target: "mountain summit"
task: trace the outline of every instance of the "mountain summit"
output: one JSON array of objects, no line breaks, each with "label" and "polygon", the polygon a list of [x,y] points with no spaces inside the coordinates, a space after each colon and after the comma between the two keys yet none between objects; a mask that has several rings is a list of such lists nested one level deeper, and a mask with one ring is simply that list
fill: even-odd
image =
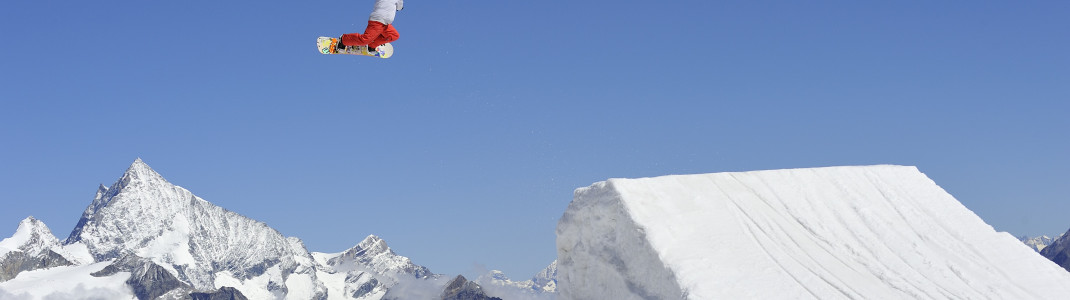
[{"label": "mountain summit", "polygon": [[4,239],[0,242],[0,256],[12,251],[20,251],[32,255],[38,254],[55,246],[59,246],[59,241],[45,224],[31,216],[21,221],[15,233],[12,237]]},{"label": "mountain summit", "polygon": [[0,240],[0,282],[14,278],[18,273],[36,269],[70,265],[74,259],[69,255],[60,254],[67,252],[62,249],[58,240],[44,223],[31,216],[21,221],[15,233],[12,237]]},{"label": "mountain summit", "polygon": [[[118,180],[109,188],[103,185],[99,185],[97,193],[92,203],[87,207],[78,223],[64,243],[71,243],[78,242],[82,237],[82,232],[86,224],[91,221],[98,212],[104,208],[112,201],[123,191],[129,188],[146,190],[166,186],[171,186],[160,174],[156,172],[138,157]],[[148,193],[144,196],[152,196],[156,193]]]},{"label": "mountain summit", "polygon": [[113,260],[131,254],[148,259],[173,273],[181,280],[200,290],[214,290],[218,282],[242,282],[257,277],[266,291],[289,292],[288,285],[297,284],[310,287],[309,298],[325,294],[325,288],[317,282],[311,256],[299,240],[287,238],[267,225],[209,203],[183,188],[170,183],[138,158],[111,187],[99,189],[95,199],[87,208],[66,243],[83,243],[97,261]]},{"label": "mountain summit", "polygon": [[328,255],[323,257],[325,264],[338,271],[363,270],[368,270],[380,275],[384,275],[387,280],[394,283],[406,278],[415,279],[426,278],[434,274],[425,267],[414,264],[409,258],[397,255],[382,239],[374,235],[370,235],[357,245],[350,249],[338,255]]}]

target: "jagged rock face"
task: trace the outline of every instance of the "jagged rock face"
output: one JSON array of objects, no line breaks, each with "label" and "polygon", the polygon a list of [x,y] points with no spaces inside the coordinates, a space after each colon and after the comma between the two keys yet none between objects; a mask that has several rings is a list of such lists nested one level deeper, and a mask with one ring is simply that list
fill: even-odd
[{"label": "jagged rock face", "polygon": [[55,251],[60,245],[58,240],[44,223],[32,217],[28,217],[21,222],[15,234],[10,238],[0,241],[0,282],[6,281],[15,277],[21,272],[45,268],[72,265],[69,260]]},{"label": "jagged rock face", "polygon": [[354,298],[361,298],[376,292],[385,291],[385,286],[370,274],[365,272],[349,272],[346,277],[345,282],[345,288],[344,293],[353,297]]},{"label": "jagged rock face", "polygon": [[446,300],[492,300],[494,299],[501,300],[501,298],[487,296],[479,285],[466,279],[465,277],[458,275],[445,286],[441,299]]},{"label": "jagged rock face", "polygon": [[[83,243],[98,262],[118,258],[127,251],[155,262],[198,290],[213,290],[216,279],[221,271],[236,280],[245,280],[261,276],[268,276],[268,287],[286,293],[286,278],[292,274],[308,275],[314,283],[316,274],[311,256],[299,240],[286,238],[265,224],[218,207],[167,181],[138,158],[111,188],[100,188],[94,200],[87,208],[66,243]],[[317,295],[313,298],[324,298],[326,291],[320,282],[315,288]],[[279,271],[266,275],[272,268]]]},{"label": "jagged rock face", "polygon": [[1051,244],[1041,250],[1040,254],[1059,265],[1061,267],[1069,271],[1070,271],[1070,230]]},{"label": "jagged rock face", "polygon": [[132,289],[139,300],[152,300],[169,293],[176,289],[190,290],[189,286],[179,280],[165,268],[146,259],[134,255],[128,254],[98,272],[90,274],[96,277],[103,277],[110,276],[119,272],[128,272],[132,274],[126,283]]},{"label": "jagged rock face", "polygon": [[210,293],[205,293],[201,292],[197,293],[191,293],[190,296],[193,300],[248,300],[241,292],[234,288],[230,287],[223,287],[218,290],[214,292]]},{"label": "jagged rock face", "polygon": [[71,265],[72,263],[61,255],[51,250],[48,250],[36,256],[29,255],[24,252],[18,252],[10,253],[0,260],[0,282],[6,281],[16,277],[21,272],[54,267]]},{"label": "jagged rock face", "polygon": [[151,300],[168,293],[172,290],[187,286],[158,264],[151,264],[135,271],[127,283],[133,290],[136,296],[141,300]]}]

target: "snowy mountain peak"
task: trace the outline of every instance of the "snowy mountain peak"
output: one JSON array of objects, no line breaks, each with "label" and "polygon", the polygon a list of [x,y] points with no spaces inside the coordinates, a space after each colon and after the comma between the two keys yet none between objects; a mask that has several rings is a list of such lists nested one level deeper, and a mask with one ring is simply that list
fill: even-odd
[{"label": "snowy mountain peak", "polygon": [[136,183],[167,182],[164,178],[143,161],[139,158],[137,158],[124,173],[123,175],[110,190],[115,190],[115,187],[122,188]]},{"label": "snowy mountain peak", "polygon": [[350,250],[362,251],[366,255],[375,255],[387,253],[392,251],[386,243],[386,242],[377,236],[373,235],[370,235],[367,237],[355,247]]},{"label": "snowy mountain peak", "polygon": [[370,235],[357,245],[339,254],[335,254],[325,258],[326,264],[334,270],[345,272],[356,270],[368,271],[385,276],[379,280],[390,283],[396,283],[403,278],[426,278],[434,275],[428,268],[414,264],[409,258],[397,254],[388,246],[384,240],[374,235]]},{"label": "snowy mountain peak", "polygon": [[42,227],[47,230],[47,226],[44,226],[44,223],[32,216],[28,216],[28,217],[22,220],[19,225],[17,231],[28,230],[38,229]]},{"label": "snowy mountain peak", "polygon": [[[312,257],[300,242],[288,239],[265,224],[214,205],[196,196],[191,192],[167,181],[143,161],[138,158],[111,188],[100,189],[67,240],[68,244],[83,243],[96,261],[112,260],[129,253],[148,259],[166,269],[178,278],[201,290],[214,289],[217,282],[240,281],[259,277],[268,289],[285,289],[283,270],[306,276],[310,280],[315,280]],[[310,284],[313,294],[322,293],[323,287]]]},{"label": "snowy mountain peak", "polygon": [[1053,238],[1046,235],[1034,237],[1029,237],[1023,236],[1018,239],[1035,251],[1040,252],[1046,247],[1054,242],[1058,238]]},{"label": "snowy mountain peak", "polygon": [[155,172],[139,157],[135,159],[135,160],[128,169],[128,173],[130,169],[134,169],[145,170]]},{"label": "snowy mountain peak", "polygon": [[20,222],[18,228],[13,236],[0,241],[0,256],[8,252],[18,250],[30,255],[36,255],[52,247],[59,245],[59,241],[42,221],[30,216]]},{"label": "snowy mountain peak", "polygon": [[[187,191],[171,184],[138,157],[117,181],[110,187],[105,187],[102,183],[98,188],[97,192],[92,203],[88,206],[74,229],[64,242],[66,244],[71,244],[80,240],[81,231],[87,222],[91,221],[100,210],[109,205],[116,199],[116,196],[127,190],[138,190],[152,194],[160,194],[151,192],[163,189],[180,189],[188,193]],[[164,198],[149,195],[149,197],[141,197],[136,200],[160,200]]]},{"label": "snowy mountain peak", "polygon": [[44,268],[70,265],[74,256],[60,247],[59,240],[55,237],[44,223],[31,216],[23,220],[12,237],[0,240],[0,283],[16,277],[21,272]]}]

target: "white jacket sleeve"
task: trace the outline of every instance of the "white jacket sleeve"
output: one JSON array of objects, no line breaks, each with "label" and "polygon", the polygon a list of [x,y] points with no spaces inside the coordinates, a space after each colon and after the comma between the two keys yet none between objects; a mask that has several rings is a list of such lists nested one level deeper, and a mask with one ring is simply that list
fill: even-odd
[{"label": "white jacket sleeve", "polygon": [[396,9],[397,11],[401,11],[403,8],[403,0],[398,0],[396,4]]}]

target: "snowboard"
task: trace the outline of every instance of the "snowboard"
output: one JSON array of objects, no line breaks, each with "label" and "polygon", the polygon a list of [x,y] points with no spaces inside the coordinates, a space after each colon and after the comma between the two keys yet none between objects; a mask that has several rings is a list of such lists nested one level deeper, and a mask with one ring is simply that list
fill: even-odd
[{"label": "snowboard", "polygon": [[366,46],[348,46],[343,49],[336,49],[340,39],[336,37],[319,37],[317,40],[317,45],[318,49],[321,54],[345,54],[369,56],[383,58],[388,58],[392,56],[393,52],[393,46],[389,43],[378,46],[377,52],[368,52]]}]

